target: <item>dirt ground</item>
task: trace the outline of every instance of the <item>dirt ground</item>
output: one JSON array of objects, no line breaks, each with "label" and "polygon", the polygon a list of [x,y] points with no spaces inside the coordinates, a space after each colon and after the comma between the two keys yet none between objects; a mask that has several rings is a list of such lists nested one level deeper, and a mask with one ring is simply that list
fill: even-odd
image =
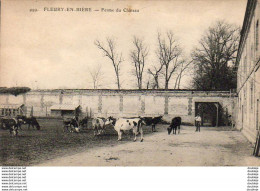
[{"label": "dirt ground", "polygon": [[160,125],[157,132],[144,137],[144,142],[133,142],[129,141],[123,144],[109,144],[104,147],[94,148],[69,156],[53,159],[40,164],[38,166],[260,166],[260,158],[252,157],[253,147],[239,131],[233,131],[222,128],[201,127],[201,132],[195,132],[194,127],[183,126],[180,135],[168,135],[166,131],[167,125]]}]

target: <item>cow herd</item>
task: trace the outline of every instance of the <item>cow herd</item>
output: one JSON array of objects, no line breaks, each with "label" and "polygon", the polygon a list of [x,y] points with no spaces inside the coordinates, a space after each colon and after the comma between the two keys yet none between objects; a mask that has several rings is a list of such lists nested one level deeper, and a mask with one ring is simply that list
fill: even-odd
[{"label": "cow herd", "polygon": [[[141,117],[123,118],[125,117],[119,118],[115,118],[111,116],[107,118],[100,117],[96,117],[91,119],[87,117],[80,120],[76,117],[71,118],[63,119],[63,128],[64,132],[74,132],[79,133],[83,127],[87,127],[89,122],[93,125],[91,125],[94,132],[94,136],[103,135],[107,126],[112,126],[118,135],[118,141],[122,141],[122,134],[127,131],[132,131],[134,135],[134,141],[136,141],[139,134],[140,134],[140,140],[142,143],[143,139],[143,125],[151,126],[152,132],[156,132],[155,125],[162,121],[163,116],[153,117]],[[40,126],[38,122],[35,117],[18,116],[13,118],[0,118],[0,124],[2,129],[7,129],[13,137],[18,135],[18,129],[22,129],[22,124],[28,124],[28,130],[31,126],[40,131]],[[180,133],[181,117],[176,117],[172,119],[169,127],[167,129],[170,135],[172,130],[175,135],[178,128],[178,133]]]},{"label": "cow herd", "polygon": [[[153,127],[152,128],[152,132],[156,132],[155,125],[162,121],[163,116],[153,117],[135,117],[125,118],[127,117],[119,118],[115,118],[111,116],[107,118],[102,117],[98,117],[91,119],[92,128],[94,132],[94,136],[96,136],[101,135],[105,133],[105,128],[109,126],[113,126],[118,135],[118,141],[122,141],[122,134],[127,131],[132,131],[134,135],[134,141],[138,140],[137,139],[137,135],[141,134],[140,135],[140,140],[142,143],[143,139],[143,127],[144,125]],[[64,131],[73,132],[79,132],[81,127],[87,126],[89,118],[83,118],[82,120],[78,120],[75,118],[71,118],[63,121],[64,127]],[[171,134],[171,131],[173,131],[173,134],[176,134],[178,128],[178,133],[180,133],[181,118],[180,117],[176,117],[174,118],[173,118],[170,125],[168,129],[168,134]]]},{"label": "cow herd", "polygon": [[23,123],[28,125],[28,129],[30,129],[30,127],[35,128],[38,130],[40,130],[40,126],[38,122],[35,117],[31,116],[32,117],[21,116],[18,116],[14,117],[1,117],[0,120],[0,125],[1,129],[9,130],[9,131],[12,136],[17,136],[18,134],[18,130],[20,129],[21,131]]}]

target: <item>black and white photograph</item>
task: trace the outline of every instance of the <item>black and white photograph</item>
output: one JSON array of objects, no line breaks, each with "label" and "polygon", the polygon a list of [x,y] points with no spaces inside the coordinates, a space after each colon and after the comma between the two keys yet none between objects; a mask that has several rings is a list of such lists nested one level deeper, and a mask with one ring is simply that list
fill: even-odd
[{"label": "black and white photograph", "polygon": [[63,167],[115,166],[128,167],[163,167],[196,167],[259,166],[260,90],[260,34],[259,30],[260,14],[260,0],[221,0],[123,1],[97,1],[1,0],[1,43],[0,88],[0,166]]}]

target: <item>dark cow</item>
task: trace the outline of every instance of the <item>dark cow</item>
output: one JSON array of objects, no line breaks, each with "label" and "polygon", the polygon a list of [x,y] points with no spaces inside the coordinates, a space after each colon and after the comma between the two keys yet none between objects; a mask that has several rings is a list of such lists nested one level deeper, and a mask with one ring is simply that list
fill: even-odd
[{"label": "dark cow", "polygon": [[117,119],[111,116],[107,118],[105,122],[105,125],[110,125],[110,124],[114,126],[116,122]]},{"label": "dark cow", "polygon": [[31,117],[21,116],[17,116],[17,119],[20,121],[22,121],[22,124],[28,124],[28,131],[30,128],[31,125],[34,129],[36,127],[37,130],[40,130],[40,126],[36,118],[32,116]]},{"label": "dark cow", "polygon": [[18,134],[19,122],[17,118],[1,118],[1,127],[2,129],[6,129],[9,130],[10,134],[10,135],[15,136],[19,135]]},{"label": "dark cow", "polygon": [[87,127],[89,119],[88,117],[85,117],[79,121],[79,126],[82,127]]},{"label": "dark cow", "polygon": [[178,135],[180,132],[181,118],[182,117],[177,117],[173,118],[170,125],[167,129],[168,131],[169,136],[172,130],[173,130],[173,134],[177,134],[176,133],[178,127]]},{"label": "dark cow", "polygon": [[161,122],[163,116],[159,116],[157,117],[145,117],[143,118],[146,124],[147,125],[151,125],[152,127],[152,132],[156,132],[155,127],[155,125],[159,123],[160,122]]},{"label": "dark cow", "polygon": [[74,118],[66,118],[63,120],[63,124],[64,132],[78,132],[80,131],[79,126],[79,125],[78,121]]}]

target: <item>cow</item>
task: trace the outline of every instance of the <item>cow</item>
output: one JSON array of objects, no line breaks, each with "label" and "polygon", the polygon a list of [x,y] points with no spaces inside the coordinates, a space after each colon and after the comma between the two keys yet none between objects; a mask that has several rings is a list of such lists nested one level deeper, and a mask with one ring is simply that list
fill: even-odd
[{"label": "cow", "polygon": [[145,117],[143,118],[146,124],[147,125],[151,125],[152,127],[152,132],[156,132],[155,127],[155,125],[159,123],[160,122],[161,122],[163,116],[159,116],[157,117]]},{"label": "cow", "polygon": [[180,133],[180,129],[181,121],[182,121],[181,117],[174,117],[171,122],[170,126],[167,128],[169,136],[171,132],[173,129],[173,134],[177,134],[176,133],[178,127],[178,135]]},{"label": "cow", "polygon": [[85,117],[79,121],[79,126],[82,127],[87,127],[89,118],[87,117]]},{"label": "cow", "polygon": [[133,130],[134,136],[134,141],[136,141],[138,133],[140,132],[141,136],[141,142],[143,142],[143,132],[142,125],[145,125],[145,122],[143,118],[137,117],[139,118],[120,118],[115,122],[114,129],[117,131],[118,135],[118,141],[121,141],[122,139],[122,132],[130,130]]},{"label": "cow", "polygon": [[117,119],[111,116],[107,118],[105,122],[105,126],[110,125],[115,126],[115,124]]},{"label": "cow", "polygon": [[66,131],[69,132],[78,132],[76,133],[80,132],[80,129],[78,121],[74,118],[65,118],[67,119],[63,119],[63,129],[64,127],[63,131],[66,132]]},{"label": "cow", "polygon": [[17,136],[18,134],[19,122],[17,118],[1,118],[1,128],[4,129],[8,129],[10,133],[11,136]]},{"label": "cow", "polygon": [[98,118],[93,118],[92,121],[92,127],[94,131],[94,136],[103,134],[105,129],[105,123],[106,119],[101,117],[96,117]]},{"label": "cow", "polygon": [[[36,127],[37,130],[40,130],[40,126],[38,122],[35,117],[31,116],[32,117],[21,116],[17,116],[17,118],[20,122],[21,121],[23,122],[20,124],[28,124],[28,131],[30,128],[31,125],[34,129]],[[21,130],[21,125],[20,127]]]}]

